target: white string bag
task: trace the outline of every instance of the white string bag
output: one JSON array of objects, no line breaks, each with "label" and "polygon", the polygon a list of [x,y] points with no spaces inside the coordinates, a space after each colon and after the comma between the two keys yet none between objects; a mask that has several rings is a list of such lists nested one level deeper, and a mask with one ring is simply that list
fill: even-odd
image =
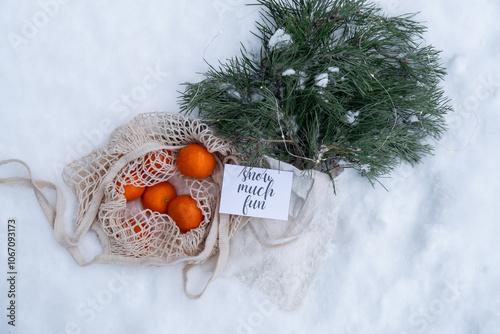
[{"label": "white string bag", "polygon": [[[237,150],[226,141],[214,135],[210,128],[198,120],[168,113],[148,113],[140,115],[129,123],[115,130],[107,145],[68,165],[63,172],[63,178],[79,199],[74,234],[69,236],[63,226],[64,199],[60,190],[52,183],[33,179],[28,165],[22,161],[13,159],[0,161],[0,165],[15,162],[24,164],[30,177],[0,179],[0,184],[13,185],[19,184],[32,187],[45,214],[54,229],[56,240],[65,247],[80,265],[95,263],[116,263],[128,265],[156,265],[161,266],[184,262],[184,289],[190,298],[199,298],[210,283],[225,270],[225,277],[235,277],[262,292],[272,301],[284,309],[294,309],[300,305],[313,281],[319,265],[331,251],[333,235],[338,215],[338,205],[334,197],[330,177],[315,170],[303,172],[290,165],[267,158],[268,168],[288,170],[294,173],[288,222],[283,221],[219,214],[218,209],[224,162],[236,163]],[[123,192],[124,184],[151,185],[168,180],[175,184],[179,194],[187,192],[196,200],[205,218],[198,228],[182,234],[169,216],[156,214],[137,205],[127,205]],[[216,156],[216,170],[208,179],[200,180],[185,177],[179,174],[174,163],[177,152],[188,143],[200,143]],[[190,293],[187,287],[189,270],[203,263],[210,258],[215,260],[212,276],[198,295]],[[90,261],[86,261],[78,246],[87,232],[92,229],[96,232],[103,247],[103,252]],[[40,188],[50,188],[56,191],[56,207],[52,206]]]},{"label": "white string bag", "polygon": [[[59,189],[53,183],[33,180],[28,164],[16,159],[1,161],[0,165],[15,162],[22,163],[28,170],[30,178],[16,178],[0,179],[0,183],[11,185],[18,184],[32,187],[44,212],[55,231],[56,240],[71,253],[79,265],[94,263],[114,263],[130,265],[153,265],[162,266],[182,262],[186,263],[184,274],[186,295],[196,299],[204,292],[209,283],[219,275],[224,267],[229,253],[229,239],[249,220],[240,216],[219,214],[218,209],[224,162],[236,163],[237,150],[226,141],[214,135],[210,128],[198,120],[177,114],[156,112],[139,115],[129,123],[116,129],[111,136],[107,145],[67,165],[63,172],[63,179],[76,195],[78,204],[74,236],[67,235],[63,225],[64,200]],[[200,226],[182,234],[169,215],[158,214],[126,202],[123,185],[150,186],[167,180],[176,185],[178,194],[187,193],[196,201],[204,216]],[[186,178],[178,172],[174,162],[178,151],[183,147],[195,142],[206,147],[216,157],[216,166],[212,175],[205,179]],[[191,294],[187,289],[188,271],[208,259],[217,253],[217,263],[212,277],[199,294]],[[103,252],[90,261],[86,261],[78,246],[87,232],[92,229],[96,232],[102,245]],[[57,191],[57,201],[55,209],[40,190],[44,186]]]},{"label": "white string bag", "polygon": [[294,172],[288,222],[269,219],[253,218],[246,224],[240,232],[231,239],[231,251],[227,266],[224,272],[225,277],[237,277],[246,285],[261,292],[268,299],[282,309],[291,310],[296,309],[301,305],[313,282],[320,265],[332,252],[334,248],[334,232],[337,224],[339,209],[339,204],[333,192],[332,181],[327,174],[314,170],[302,171],[288,164],[268,158],[267,161],[270,168],[290,171]]}]

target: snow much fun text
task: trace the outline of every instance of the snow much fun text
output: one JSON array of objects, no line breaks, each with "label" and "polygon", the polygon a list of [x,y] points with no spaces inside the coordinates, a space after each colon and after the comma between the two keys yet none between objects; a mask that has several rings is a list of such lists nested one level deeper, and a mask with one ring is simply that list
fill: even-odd
[{"label": "snow much fun text", "polygon": [[276,194],[273,188],[274,180],[271,176],[267,174],[267,171],[261,172],[254,172],[245,170],[242,174],[242,178],[241,182],[238,186],[237,191],[238,193],[242,192],[248,194],[243,202],[242,211],[243,215],[247,214],[249,209],[258,210],[256,209],[264,210],[266,207],[266,200]]}]

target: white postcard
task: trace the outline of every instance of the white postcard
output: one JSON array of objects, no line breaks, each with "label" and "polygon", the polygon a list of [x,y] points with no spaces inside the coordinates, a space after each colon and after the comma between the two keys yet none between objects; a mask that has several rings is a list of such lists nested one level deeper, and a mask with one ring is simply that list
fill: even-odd
[{"label": "white postcard", "polygon": [[279,170],[248,167],[226,164],[224,170],[220,207],[220,213],[283,220],[288,220],[288,216],[293,176],[293,172]]}]

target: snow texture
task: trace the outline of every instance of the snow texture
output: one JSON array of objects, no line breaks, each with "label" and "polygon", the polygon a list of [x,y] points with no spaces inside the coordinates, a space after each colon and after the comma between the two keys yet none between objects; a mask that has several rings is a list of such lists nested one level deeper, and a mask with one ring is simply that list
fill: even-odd
[{"label": "snow texture", "polygon": [[325,88],[328,84],[329,80],[328,78],[328,74],[326,73],[321,73],[315,77],[315,85],[319,87]]},{"label": "snow texture", "polygon": [[359,111],[354,112],[352,111],[348,111],[346,115],[346,122],[349,124],[353,124],[355,123],[357,118],[359,115]]},{"label": "snow texture", "polygon": [[[477,0],[473,6],[465,0],[377,1],[390,16],[418,12],[416,19],[427,24],[426,42],[442,50],[442,61],[449,71],[443,86],[456,111],[446,116],[449,130],[436,145],[435,153],[416,166],[401,165],[389,178],[382,179],[383,186],[370,184],[349,168],[337,178],[335,195],[340,204],[339,220],[333,239],[334,249],[321,265],[300,309],[288,312],[275,306],[266,296],[250,288],[235,277],[221,277],[212,284],[200,300],[187,299],[182,288],[182,265],[164,268],[111,265],[78,266],[57,242],[30,188],[0,186],[0,310],[0,333],[111,333],[250,333],[487,334],[500,332],[500,226],[498,217],[500,116],[500,73],[498,63],[500,2],[492,0]],[[66,200],[65,221],[70,232],[77,201],[61,179],[61,166],[103,145],[113,129],[140,113],[154,111],[179,111],[177,90],[183,90],[182,82],[198,82],[210,63],[215,64],[239,53],[240,42],[258,51],[258,43],[250,33],[260,13],[243,1],[114,1],[95,4],[79,1],[44,0],[0,2],[0,159],[21,158],[31,165],[35,178],[52,181],[63,190]],[[7,220],[13,216],[17,222],[17,245],[16,328],[7,325]],[[2,166],[0,177],[27,175],[16,166]],[[83,250],[88,255],[100,251],[91,235]],[[202,269],[192,283],[207,278]]]},{"label": "snow texture", "polygon": [[335,74],[339,74],[340,70],[338,67],[330,67],[329,66],[328,71]]},{"label": "snow texture", "polygon": [[289,69],[285,71],[282,74],[282,76],[286,76],[295,75],[296,73],[296,71],[292,69]]},{"label": "snow texture", "polygon": [[300,71],[299,74],[299,88],[303,90],[305,89],[305,83],[308,77],[308,74],[306,72],[302,71]]},{"label": "snow texture", "polygon": [[282,29],[278,29],[269,40],[268,44],[270,49],[275,48],[281,48],[291,43],[291,36],[288,34]]}]

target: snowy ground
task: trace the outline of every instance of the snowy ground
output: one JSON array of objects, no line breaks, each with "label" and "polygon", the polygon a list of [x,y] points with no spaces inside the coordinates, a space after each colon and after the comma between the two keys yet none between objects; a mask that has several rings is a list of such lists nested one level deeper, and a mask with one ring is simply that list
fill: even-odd
[{"label": "snowy ground", "polygon": [[[466,1],[462,0],[381,0],[380,5],[392,15],[421,11],[417,18],[428,25],[427,41],[443,51],[443,61],[450,72],[444,85],[456,111],[447,117],[450,130],[436,146],[435,154],[414,169],[403,165],[384,184],[388,191],[379,186],[373,188],[355,173],[345,172],[336,185],[341,209],[333,254],[324,262],[302,307],[295,311],[284,311],[270,306],[266,298],[231,277],[218,279],[199,301],[188,300],[182,289],[181,266],[161,268],[108,265],[78,266],[64,249],[58,245],[30,189],[0,186],[0,333],[29,333],[397,333],[500,333],[500,228],[497,205],[499,198],[500,136],[499,89],[500,4],[493,0]],[[67,200],[66,221],[71,222],[77,201],[61,179],[61,166],[103,144],[112,129],[144,111],[178,111],[176,102],[182,82],[199,80],[199,73],[208,69],[203,57],[211,64],[237,53],[240,41],[247,42],[257,14],[254,7],[245,7],[240,0],[149,1],[140,3],[128,0],[86,3],[66,0],[4,1],[0,2],[0,159],[17,157],[30,163],[36,178],[52,181],[62,188]],[[7,220],[13,216],[17,222],[17,246],[16,329],[7,325]],[[3,166],[0,177],[26,174],[15,167]]]}]

